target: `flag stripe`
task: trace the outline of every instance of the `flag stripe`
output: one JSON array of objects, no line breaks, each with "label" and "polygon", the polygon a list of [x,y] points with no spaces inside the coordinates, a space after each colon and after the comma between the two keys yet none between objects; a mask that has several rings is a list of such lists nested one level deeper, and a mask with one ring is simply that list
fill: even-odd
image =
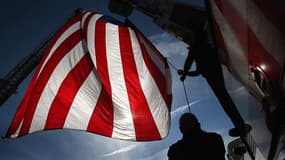
[{"label": "flag stripe", "polygon": [[[85,54],[72,70],[71,70],[61,84],[57,93],[52,103],[50,108],[45,126],[45,130],[50,129],[63,128],[64,123],[67,115],[70,109],[72,103],[76,95],[76,94],[87,77],[92,70],[92,67],[89,62],[89,58],[87,54]],[[77,52],[79,51],[74,51]],[[76,56],[78,55],[73,55]]]},{"label": "flag stripe", "polygon": [[83,34],[83,39],[84,37],[85,42],[87,42],[87,35],[88,25],[92,16],[93,14],[94,16],[94,13],[88,12],[87,13],[83,15],[81,22],[81,26]]},{"label": "flag stripe", "polygon": [[[219,5],[216,3],[219,9],[223,16],[227,21],[234,33],[238,39],[241,45],[243,51],[247,51],[248,45],[247,40],[247,36],[248,30],[246,22],[241,19],[240,15],[236,14],[235,10],[232,5],[231,6],[227,0],[223,0],[223,3],[219,4]],[[218,1],[220,0],[215,0],[215,2]]]},{"label": "flag stripe", "polygon": [[[66,35],[67,34],[69,35],[76,31],[77,29],[73,27],[78,27],[78,21],[79,23],[81,19],[83,15],[84,14],[79,14],[70,20],[57,32],[52,41],[49,45],[41,61],[39,66],[38,66],[37,70],[39,70],[38,74],[40,74],[41,71],[43,66],[45,66],[46,62],[49,58],[54,52],[55,47],[53,46],[57,46],[62,43],[62,36]],[[72,30],[69,30],[69,28],[72,28]],[[61,41],[61,43],[58,42]],[[36,77],[38,77],[37,75]]]},{"label": "flag stripe", "polygon": [[[53,79],[49,79],[46,84],[42,91],[41,95],[37,101],[37,106],[35,111],[33,117],[29,132],[31,132],[44,129],[48,115],[50,109],[55,97],[58,92],[61,85],[64,80],[68,74],[75,66],[80,60],[84,54],[84,52],[82,46],[82,42],[80,41],[66,56],[62,58],[62,59],[58,64],[51,75],[50,76],[54,77]],[[69,57],[74,57],[75,59],[71,61],[70,61]]]},{"label": "flag stripe", "polygon": [[[236,10],[241,16],[242,20],[247,22],[250,29],[264,49],[265,50],[272,55],[272,56],[280,65],[284,62],[284,55],[283,53],[285,49],[284,43],[285,45],[285,40],[282,35],[279,31],[264,15],[259,9],[254,2],[250,1],[242,0],[238,2],[231,0],[230,1],[231,3]],[[250,10],[245,10],[242,8],[250,8]]]},{"label": "flag stripe", "polygon": [[121,58],[120,49],[118,26],[108,23],[106,25],[106,46],[108,46],[106,51],[110,81],[112,93],[112,98],[114,109],[114,120],[112,137],[117,138],[121,137],[125,137],[128,139],[135,139],[135,133],[132,114],[130,108],[127,91],[125,84],[125,82]]},{"label": "flag stripe", "polygon": [[273,25],[282,33],[282,34],[284,38],[285,32],[285,25],[284,20],[285,18],[284,1],[276,0],[269,1],[259,0],[254,0],[250,3],[254,3],[260,10],[265,16],[268,20],[270,20]]},{"label": "flag stripe", "polygon": [[[112,101],[110,95],[109,96],[104,88],[103,87],[99,96],[98,101],[95,108],[93,112],[90,120],[88,124],[87,131],[96,133],[102,135],[110,137],[112,136],[113,128],[113,107]],[[112,121],[109,120],[112,119]]]},{"label": "flag stripe", "polygon": [[[65,121],[64,128],[73,129],[83,130],[87,130],[88,125],[92,115],[94,109],[96,104],[97,104],[102,87],[101,83],[96,72],[97,71],[93,69],[89,74],[85,81],[82,85],[74,99],[69,112]],[[90,95],[91,96],[86,96],[86,95]]]},{"label": "flag stripe", "polygon": [[[133,121],[135,129],[136,136],[136,140],[140,141],[143,140],[149,139],[149,137],[144,135],[149,135],[150,137],[154,137],[159,140],[160,136],[158,130],[151,114],[144,94],[142,90],[137,71],[137,68],[135,63],[134,54],[137,54],[137,52],[134,53],[132,47],[128,28],[119,26],[119,31],[120,51],[122,60],[123,72],[125,80],[128,97],[130,104],[131,111],[133,116]],[[142,126],[149,126],[146,128]],[[143,78],[145,77],[140,77]]]},{"label": "flag stripe", "polygon": [[[228,63],[230,64],[232,68],[237,71],[239,75],[246,75],[243,73],[248,73],[248,60],[245,52],[242,48],[240,43],[230,26],[223,15],[222,14],[214,1],[212,1],[212,11],[214,15],[215,19],[214,19],[216,24],[218,24],[218,27],[220,30],[225,43],[226,51],[230,52],[232,54],[228,57],[229,59]],[[249,76],[244,76],[240,77],[243,81],[247,81],[248,77]],[[239,65],[234,65],[237,64]]]},{"label": "flag stripe", "polygon": [[[97,64],[97,68],[98,76],[99,76],[103,87],[101,92],[99,98],[88,127],[88,131],[95,132],[99,133],[100,134],[108,136],[112,136],[113,126],[113,106],[111,96],[112,95],[111,91],[110,82],[109,78],[107,64],[106,47],[106,23],[100,22],[96,22],[94,35],[95,39],[95,49],[94,53],[90,54],[95,54],[96,53],[99,58],[100,56],[100,60],[98,59],[92,59],[93,63]],[[92,41],[87,43],[94,43],[93,39]]]},{"label": "flag stripe", "polygon": [[154,68],[155,67],[157,70],[165,79],[166,75],[164,68],[165,68],[165,59],[159,55],[158,54],[156,49],[154,49],[154,46],[147,41],[142,34],[138,32],[139,36],[138,36],[142,45],[144,46],[145,52],[152,62]]},{"label": "flag stripe", "polygon": [[141,35],[141,33],[137,32],[136,32],[139,42],[143,52],[142,52],[144,56],[145,59],[144,60],[148,59],[147,62],[149,62],[149,69],[155,68],[155,71],[159,74],[158,78],[161,77],[160,79],[166,78],[165,71],[161,70],[160,66],[161,67],[165,67],[165,63],[163,58],[163,60],[156,56],[154,55],[156,54],[152,49],[151,51],[151,46],[148,45],[145,40]]},{"label": "flag stripe", "polygon": [[[37,106],[42,95],[37,93],[42,93],[49,79],[49,78],[53,72],[60,72],[60,70],[55,70],[56,67],[59,62],[63,64],[64,66],[62,59],[67,54],[68,54],[71,49],[77,44],[80,39],[80,31],[78,31],[74,33],[56,49],[56,52],[50,59],[44,67],[43,72],[39,77],[37,81],[38,81],[34,88],[34,93],[33,91],[32,97],[29,102],[29,109],[25,114],[24,124],[23,125],[21,130],[20,131],[20,135],[22,135],[28,133],[29,128],[34,126],[30,126],[33,118],[33,116],[38,116],[33,114],[36,110],[41,110],[41,107],[45,110],[47,109],[40,106],[40,104],[38,109]],[[45,100],[48,100],[48,97],[44,97]],[[53,85],[47,87],[57,87]],[[62,76],[62,74],[58,73],[58,75]],[[41,116],[37,117],[37,118],[41,119]],[[31,128],[30,130],[33,131],[34,128]],[[67,62],[68,64],[68,59]]]},{"label": "flag stripe", "polygon": [[[172,101],[171,88],[167,88],[170,87],[171,80],[167,78],[170,76],[170,71],[167,63],[166,60],[154,46],[148,41],[144,35],[137,30],[138,38],[139,36],[139,41],[143,50],[144,56],[145,59],[143,60],[150,59],[146,61],[149,68],[157,84],[159,84],[159,89],[163,95],[164,99],[166,102],[169,109],[170,109],[171,103]],[[162,82],[161,79],[164,79]],[[167,86],[169,87],[164,87]]]},{"label": "flag stripe", "polygon": [[49,52],[49,53],[44,62],[43,63],[43,64],[39,72],[39,76],[40,75],[46,64],[48,62],[55,52],[55,51],[59,46],[60,45],[69,37],[80,28],[80,21],[74,21],[74,23],[70,26],[66,26],[68,27],[62,34],[58,39],[55,44],[51,45],[53,46]]},{"label": "flag stripe", "polygon": [[89,52],[90,52],[91,58],[93,62],[95,67],[97,67],[96,58],[95,43],[96,43],[95,40],[95,36],[96,24],[97,20],[103,15],[97,14],[93,15],[92,16],[90,19],[87,31],[88,34],[85,36],[87,36],[87,40],[88,44],[87,44]]},{"label": "flag stripe", "polygon": [[81,15],[76,16],[63,26],[54,37],[51,41],[49,46],[48,47],[39,64],[32,79],[24,96],[16,112],[12,122],[8,130],[7,135],[11,135],[14,133],[21,127],[20,124],[23,123],[25,113],[28,108],[29,99],[31,98],[31,95],[33,91],[33,89],[36,83],[37,78],[43,65],[43,64],[49,55],[49,52],[54,45],[57,41],[62,33],[70,26],[77,22],[81,17],[83,15],[79,14]]},{"label": "flag stripe", "polygon": [[[165,78],[166,74],[165,73],[163,74],[160,70],[155,63],[159,61],[153,61],[150,57],[148,52],[146,48],[147,48],[146,43],[144,43],[145,40],[141,38],[138,38],[141,50],[143,55],[143,59],[147,66],[147,67],[155,81],[158,86],[159,90],[163,97],[165,102],[167,103],[167,106],[170,106],[171,101],[171,97],[168,93],[165,86],[167,86]],[[141,37],[140,34],[141,33],[136,33],[137,37]],[[150,49],[149,52],[153,53]],[[163,64],[165,65],[165,63]],[[165,68],[165,66],[163,67]]]},{"label": "flag stripe", "polygon": [[246,57],[250,58],[248,59],[250,64],[254,61],[259,64],[264,64],[268,66],[271,66],[271,68],[268,68],[268,73],[267,71],[268,76],[272,78],[273,79],[279,79],[281,75],[280,76],[281,70],[281,66],[277,64],[279,64],[270,53],[266,51],[256,36],[252,31],[250,27],[245,22],[238,13],[236,9],[232,6],[228,0],[224,0],[222,6],[217,5],[217,6],[221,12],[222,11],[223,15],[228,22],[231,28],[234,32],[241,45]]},{"label": "flag stripe", "polygon": [[166,102],[163,97],[161,92],[159,91],[158,86],[147,67],[146,63],[143,60],[142,62],[143,56],[138,40],[134,31],[129,29],[130,33],[130,37],[132,49],[134,53],[134,59],[137,71],[139,75],[140,84],[148,104],[151,113],[156,126],[158,130],[161,137],[165,137],[169,131],[165,128],[169,128],[170,123],[165,123],[170,117],[168,108]]}]

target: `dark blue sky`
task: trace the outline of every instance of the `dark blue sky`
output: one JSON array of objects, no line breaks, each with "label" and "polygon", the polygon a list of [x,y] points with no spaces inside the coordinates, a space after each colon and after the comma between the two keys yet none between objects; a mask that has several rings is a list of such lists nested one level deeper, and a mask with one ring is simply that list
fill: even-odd
[{"label": "dark blue sky", "polygon": [[[169,146],[178,140],[181,136],[177,126],[179,115],[188,111],[182,86],[176,71],[172,70],[173,84],[173,88],[172,123],[169,136],[165,139],[161,141],[141,143],[143,142],[129,142],[112,139],[84,132],[74,131],[64,131],[60,130],[40,132],[36,133],[14,140],[8,140],[0,141],[0,160],[12,160],[21,159],[25,160],[52,159],[72,160],[85,159],[83,160],[96,159],[104,160],[111,159],[125,160],[132,159],[144,159],[148,160],[162,159],[166,159],[166,153]],[[76,8],[81,8],[109,15],[122,20],[124,18],[111,14],[108,10],[108,1],[104,0],[52,0],[48,1],[38,0],[29,0],[25,1],[15,0],[10,0],[1,3],[0,10],[0,17],[1,21],[0,30],[0,76],[2,77],[20,61],[24,57],[30,53],[52,33],[65,23],[67,19],[71,16]],[[202,126],[205,130],[216,131],[222,134],[226,143],[231,139],[227,135],[228,129],[232,127],[231,123],[221,108],[217,100],[213,95],[206,82],[202,77],[191,78],[187,78],[185,82],[193,113],[197,115],[200,120]],[[165,32],[152,23],[151,19],[136,11],[133,14],[130,18],[145,35],[150,38],[162,53],[166,56],[178,67],[182,68],[187,51],[186,45]],[[18,90],[0,109],[0,136],[4,136],[11,121],[22,96],[27,86],[29,78],[22,83]],[[241,85],[230,76],[228,76],[228,86],[234,96],[238,99],[237,103],[247,106],[247,99],[248,94]],[[193,4],[201,4],[201,1],[193,0]]]}]

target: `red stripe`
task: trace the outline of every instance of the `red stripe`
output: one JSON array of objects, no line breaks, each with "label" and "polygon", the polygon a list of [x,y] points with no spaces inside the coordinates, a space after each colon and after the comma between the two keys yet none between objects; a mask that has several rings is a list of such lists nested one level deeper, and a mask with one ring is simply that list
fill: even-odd
[{"label": "red stripe", "polygon": [[[166,77],[162,74],[160,70],[151,59],[149,55],[149,54],[153,54],[156,52],[148,53],[145,47],[146,47],[144,43],[141,41],[147,42],[147,40],[143,38],[140,33],[136,32],[137,37],[141,37],[141,38],[138,38],[143,56],[144,62],[145,62],[148,69],[150,73],[154,79],[155,82],[159,89],[160,93],[162,96],[168,107],[168,109],[170,109],[172,96],[168,94],[167,90]],[[151,51],[153,51],[153,49],[151,46]],[[165,64],[166,66],[164,67],[168,67],[167,64]],[[141,39],[142,37],[143,39]]]},{"label": "red stripe", "polygon": [[97,21],[96,23],[94,36],[95,38],[94,43],[96,55],[96,61],[98,74],[102,83],[106,90],[108,95],[112,95],[111,91],[111,87],[110,82],[108,71],[107,58],[106,47],[109,47],[107,46],[106,45],[106,23],[102,21]]},{"label": "red stripe", "polygon": [[283,36],[282,35],[283,39],[285,35],[285,22],[284,24],[285,16],[285,5],[284,0],[267,0],[269,1],[263,0],[253,0],[253,2],[261,11],[268,20],[281,32]]},{"label": "red stripe", "polygon": [[[6,135],[6,137],[10,137],[10,135],[14,134],[20,126],[21,122],[24,118],[25,113],[28,107],[28,101],[30,100],[32,91],[33,91],[34,86],[36,82],[37,76],[40,70],[40,67],[38,67],[31,81],[30,85],[29,85],[27,90],[22,100],[19,105],[15,114],[13,120],[10,125],[10,126]],[[43,60],[42,61],[43,63]]]},{"label": "red stripe", "polygon": [[89,132],[93,132],[102,135],[110,137],[112,136],[113,126],[113,106],[111,97],[103,87],[102,88],[102,89],[95,108],[93,112],[87,128],[88,133]]},{"label": "red stripe", "polygon": [[[226,19],[230,26],[233,31],[241,44],[242,50],[246,52],[248,47],[247,39],[248,33],[248,28],[247,24],[238,13],[236,9],[233,6],[228,0],[223,0],[222,2],[216,3],[218,8]],[[217,0],[214,1],[217,2]]]},{"label": "red stripe", "polygon": [[55,36],[54,36],[45,52],[39,64],[33,77],[25,94],[17,110],[13,120],[11,124],[7,133],[7,137],[16,132],[22,120],[23,119],[28,106],[29,106],[28,103],[30,98],[38,76],[40,69],[42,66],[47,57],[48,56],[51,49],[59,38],[64,32],[68,28],[79,21],[81,19],[82,15],[83,14],[81,14],[74,17],[61,28]]},{"label": "red stripe", "polygon": [[[143,41],[145,42],[148,47],[150,47],[151,51],[154,51],[150,53],[146,52],[148,55],[153,54],[154,54],[161,60],[159,61],[163,61],[165,66],[164,67],[168,69],[169,69],[169,67],[166,59],[156,48],[142,33],[137,30],[139,36],[142,37]],[[163,83],[164,82],[166,83],[162,85],[162,88],[159,88],[164,99],[169,109],[170,110],[172,99],[172,95],[170,94],[168,94],[167,89],[166,78],[168,77],[163,76],[163,75],[157,67],[156,66],[152,60],[150,59],[154,66],[157,68],[156,73],[160,72],[159,73],[164,77]],[[160,84],[162,82],[156,81],[160,83],[156,83],[156,84]]]},{"label": "red stripe", "polygon": [[157,127],[153,118],[146,99],[139,80],[139,76],[137,72],[134,55],[132,48],[131,41],[128,28],[119,26],[119,34],[120,50],[124,75],[127,91],[130,104],[131,110],[133,117],[134,125],[136,136],[136,141],[140,141],[152,139],[160,139],[160,135]]},{"label": "red stripe", "polygon": [[91,19],[93,15],[96,15],[93,13],[91,14],[89,14],[86,18],[83,25],[83,37],[87,42],[87,38],[88,26],[90,25],[88,25],[90,21],[90,19]]},{"label": "red stripe", "polygon": [[106,25],[105,23],[101,21],[97,21],[96,23],[95,32],[95,42],[94,40],[95,45],[96,57],[101,57],[96,59],[97,69],[98,75],[102,83],[102,89],[97,103],[96,106],[89,123],[87,129],[90,132],[94,132],[103,135],[108,136],[112,136],[113,126],[113,111],[112,96],[109,77],[107,64],[106,45]]},{"label": "red stripe", "polygon": [[73,101],[78,91],[92,70],[93,66],[92,65],[89,61],[89,59],[88,55],[85,55],[68,74],[62,83],[58,91],[56,96],[53,101],[50,108],[45,127],[45,130],[50,129],[63,128],[66,117],[69,111]]},{"label": "red stripe", "polygon": [[[154,53],[152,54],[156,54],[157,57],[162,61],[164,61],[165,58],[164,57],[156,48],[149,40],[147,40],[146,36],[141,32],[139,30],[136,26],[132,24],[133,23],[129,21],[129,24],[130,22],[133,29],[139,37],[141,37],[147,45],[148,46],[149,46]],[[167,62],[166,65],[168,66]]]},{"label": "red stripe", "polygon": [[81,40],[81,35],[80,30],[78,30],[71,35],[56,49],[55,53],[51,56],[49,60],[44,67],[36,83],[31,96],[32,97],[29,101],[29,108],[30,109],[26,110],[24,122],[22,127],[20,131],[20,135],[23,135],[28,133],[31,123],[36,107],[42,92],[52,73],[57,65],[66,54]]},{"label": "red stripe", "polygon": [[[144,50],[143,53],[147,53],[142,55],[144,56],[144,60],[146,60],[147,58],[149,63],[146,62],[149,69],[152,75],[153,78],[154,76],[155,81],[159,88],[160,92],[164,99],[168,107],[169,111],[171,110],[172,97],[172,93],[168,93],[167,89],[166,78],[168,77],[165,77],[164,76],[156,66],[149,56],[149,54],[155,54],[160,60],[161,61],[165,61],[165,68],[169,69],[169,67],[165,57],[161,54],[151,42],[146,38],[144,34],[139,31],[133,24],[132,26],[136,33],[137,37],[141,37],[143,39],[138,38],[140,45],[141,49]],[[153,51],[152,53],[148,53],[145,47],[143,42],[142,44],[142,41],[145,42],[148,47]],[[151,65],[154,69],[154,71],[153,72],[150,68]],[[161,77],[163,80],[161,82]],[[163,83],[164,82],[166,83]]]},{"label": "red stripe", "polygon": [[230,4],[228,0],[223,0],[223,2],[222,6],[217,4],[219,10],[223,11],[223,16],[226,18],[234,32],[234,33],[242,46],[243,49],[246,55],[244,56],[248,57],[249,63],[249,65],[265,65],[267,66],[266,70],[264,70],[266,74],[270,79],[273,83],[273,86],[279,84],[277,84],[280,79],[281,75],[281,68],[280,64],[276,61],[272,55],[266,51],[256,36],[247,24],[246,24],[238,13],[236,9]]}]

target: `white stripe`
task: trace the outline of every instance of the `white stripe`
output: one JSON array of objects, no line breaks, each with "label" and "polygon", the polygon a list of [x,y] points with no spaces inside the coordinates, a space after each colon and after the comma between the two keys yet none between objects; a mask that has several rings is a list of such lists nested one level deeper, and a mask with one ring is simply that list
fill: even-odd
[{"label": "white stripe", "polygon": [[23,124],[24,119],[22,119],[19,126],[18,127],[18,128],[15,133],[11,134],[10,137],[13,138],[17,138],[19,134],[21,128]]},{"label": "white stripe", "polygon": [[114,113],[113,130],[112,137],[120,139],[128,139],[135,140],[135,134],[133,122],[132,115],[128,98],[127,90],[125,85],[125,81],[124,77],[120,51],[119,40],[118,26],[108,23],[106,25],[106,42],[106,46],[107,61],[112,92],[112,98],[114,109]]},{"label": "white stripe", "polygon": [[35,111],[29,132],[30,133],[35,131],[42,130],[44,129],[49,111],[52,103],[57,93],[60,86],[67,75],[72,69],[80,60],[83,56],[86,51],[83,50],[82,40],[68,53],[62,59],[57,65],[50,77],[43,91],[42,92]]},{"label": "white stripe", "polygon": [[88,25],[87,34],[87,43],[88,49],[90,53],[90,56],[92,60],[95,67],[96,68],[97,68],[96,59],[95,42],[96,44],[95,39],[95,33],[96,35],[95,31],[96,21],[103,15],[97,14],[95,14],[90,20]]},{"label": "white stripe", "polygon": [[276,61],[278,61],[279,65],[282,65],[285,57],[284,50],[285,52],[285,40],[282,36],[282,35],[276,27],[270,22],[253,2],[249,0],[240,0],[238,1],[234,0],[230,0],[230,1],[236,9],[241,16],[244,21],[247,22],[250,28],[253,32],[266,51],[273,56]]},{"label": "white stripe", "polygon": [[91,71],[87,78],[80,88],[75,97],[68,114],[63,128],[75,129],[82,130],[87,130],[88,125],[94,109],[100,94],[102,86],[97,74],[95,70]]},{"label": "white stripe", "polygon": [[72,34],[80,29],[80,22],[78,22],[74,24],[67,29],[59,38],[56,42],[51,49],[42,66],[41,67],[37,78],[38,78],[46,64],[50,58],[54,53],[59,46]]},{"label": "white stripe", "polygon": [[[144,61],[141,49],[137,38],[133,30],[129,29],[132,46],[132,48],[134,55],[136,66],[138,73],[140,82],[143,92],[145,96],[151,113],[160,134],[161,138],[165,137],[167,136],[170,123],[170,117],[167,105],[162,96],[157,85],[154,80],[149,71]],[[165,67],[161,68],[165,70]]]},{"label": "white stripe", "polygon": [[141,36],[139,37],[138,37],[142,43],[145,47],[146,51],[152,62],[154,62],[154,63],[156,66],[160,71],[165,78],[166,76],[166,74],[164,70],[165,66],[165,64],[164,60],[161,60],[161,59],[146,42],[142,36]]}]

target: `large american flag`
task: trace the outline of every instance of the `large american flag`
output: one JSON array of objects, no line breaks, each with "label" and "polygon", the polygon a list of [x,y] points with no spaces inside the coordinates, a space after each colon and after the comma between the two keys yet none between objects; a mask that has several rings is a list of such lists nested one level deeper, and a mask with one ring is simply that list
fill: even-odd
[{"label": "large american flag", "polygon": [[119,139],[139,141],[158,140],[167,137],[170,123],[170,109],[172,97],[171,92],[171,79],[167,61],[150,42],[137,30],[115,21],[110,22],[110,18],[97,13],[85,12],[74,17],[62,27],[54,37],[43,57],[17,110],[7,134],[8,137],[14,138],[38,131],[57,129],[68,129],[81,130]]}]

